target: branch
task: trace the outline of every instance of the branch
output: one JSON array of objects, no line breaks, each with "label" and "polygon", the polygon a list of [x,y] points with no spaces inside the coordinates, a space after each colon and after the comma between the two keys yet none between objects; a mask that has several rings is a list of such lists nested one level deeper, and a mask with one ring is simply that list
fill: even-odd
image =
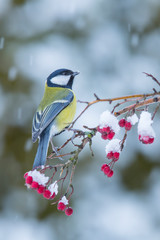
[{"label": "branch", "polygon": [[136,109],[143,106],[149,105],[151,104],[160,102],[160,97],[153,97],[155,98],[148,99],[138,103],[131,105],[130,106],[123,109],[119,111],[114,113],[115,116],[118,116],[134,109]]}]

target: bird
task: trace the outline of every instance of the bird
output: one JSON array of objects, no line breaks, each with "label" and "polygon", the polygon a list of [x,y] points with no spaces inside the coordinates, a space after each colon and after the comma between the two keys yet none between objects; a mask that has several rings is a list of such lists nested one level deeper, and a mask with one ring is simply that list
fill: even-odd
[{"label": "bird", "polygon": [[[75,76],[79,74],[79,71],[74,72],[68,69],[63,68],[55,71],[50,74],[47,78],[45,84],[45,88],[44,95],[34,115],[32,125],[32,139],[33,143],[39,140],[37,151],[34,161],[33,165],[33,169],[45,165],[50,141],[53,149],[52,138],[65,130],[70,125],[74,118],[76,110],[76,96],[72,90],[72,86]],[[55,152],[56,151],[54,147]]]}]

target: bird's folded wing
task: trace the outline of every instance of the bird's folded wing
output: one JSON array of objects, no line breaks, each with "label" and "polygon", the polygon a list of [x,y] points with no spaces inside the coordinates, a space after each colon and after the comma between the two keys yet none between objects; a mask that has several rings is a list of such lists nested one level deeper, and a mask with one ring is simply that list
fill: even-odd
[{"label": "bird's folded wing", "polygon": [[54,120],[59,113],[71,103],[74,97],[73,93],[70,91],[68,91],[68,95],[66,96],[62,99],[57,100],[57,99],[50,104],[51,105],[46,106],[43,110],[39,109],[36,112],[33,119],[32,130],[32,140],[34,143],[45,128]]}]

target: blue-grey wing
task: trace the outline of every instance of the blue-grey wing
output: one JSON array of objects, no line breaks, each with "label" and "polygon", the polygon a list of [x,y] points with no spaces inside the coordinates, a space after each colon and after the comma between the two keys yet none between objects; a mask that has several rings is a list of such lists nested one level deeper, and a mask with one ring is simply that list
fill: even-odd
[{"label": "blue-grey wing", "polygon": [[33,119],[32,130],[32,141],[34,142],[36,141],[38,137],[42,132],[56,117],[59,113],[71,103],[74,97],[73,93],[70,91],[66,97],[60,100],[57,100],[53,102],[49,105],[42,111],[43,110],[37,110],[35,114]]}]

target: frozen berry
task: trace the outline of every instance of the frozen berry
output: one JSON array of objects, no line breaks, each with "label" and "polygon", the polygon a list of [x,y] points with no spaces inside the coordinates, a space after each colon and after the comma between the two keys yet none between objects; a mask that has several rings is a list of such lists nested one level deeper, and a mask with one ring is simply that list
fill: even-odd
[{"label": "frozen berry", "polygon": [[63,202],[59,202],[57,206],[57,209],[61,211],[64,211],[66,207],[66,206]]},{"label": "frozen berry", "polygon": [[110,133],[111,130],[109,126],[107,127],[105,127],[101,130],[105,133]]},{"label": "frozen berry", "polygon": [[69,216],[73,214],[73,209],[70,207],[69,207],[65,209],[65,213],[68,217]]},{"label": "frozen berry", "polygon": [[31,183],[31,188],[34,189],[38,189],[39,185],[38,182],[34,181]]},{"label": "frozen berry", "polygon": [[106,133],[102,133],[101,138],[105,140],[109,139],[108,138],[108,135]]},{"label": "frozen berry", "polygon": [[108,135],[107,134],[107,139],[110,140],[112,140],[113,136],[114,138],[115,133],[112,129]]},{"label": "frozen berry", "polygon": [[132,126],[132,124],[131,123],[126,121],[125,124],[125,128],[127,131],[131,130]]},{"label": "frozen berry", "polygon": [[43,193],[43,197],[47,199],[50,199],[51,195],[51,193],[47,188]]},{"label": "frozen berry", "polygon": [[26,184],[31,184],[33,180],[32,176],[27,176],[26,181],[25,179]]},{"label": "frozen berry", "polygon": [[113,175],[113,170],[111,168],[107,175],[108,177],[112,177]]},{"label": "frozen berry", "polygon": [[125,125],[126,121],[125,119],[121,119],[119,122],[119,126],[122,127],[126,126]]},{"label": "frozen berry", "polygon": [[104,174],[108,176],[108,174],[110,171],[110,167],[107,165],[104,169],[104,171],[103,169]]},{"label": "frozen berry", "polygon": [[149,144],[152,144],[154,141],[154,137],[149,137]]},{"label": "frozen berry", "polygon": [[114,155],[112,151],[110,151],[107,155],[108,160],[109,159],[112,159]]},{"label": "frozen berry", "polygon": [[113,155],[114,160],[117,161],[119,159],[120,153],[118,152],[114,152]]},{"label": "frozen berry", "polygon": [[106,166],[109,166],[107,164],[103,164],[101,167],[101,171],[103,171]]},{"label": "frozen berry", "polygon": [[45,190],[45,186],[41,185],[40,185],[37,190],[38,195],[39,194],[42,194]]}]

